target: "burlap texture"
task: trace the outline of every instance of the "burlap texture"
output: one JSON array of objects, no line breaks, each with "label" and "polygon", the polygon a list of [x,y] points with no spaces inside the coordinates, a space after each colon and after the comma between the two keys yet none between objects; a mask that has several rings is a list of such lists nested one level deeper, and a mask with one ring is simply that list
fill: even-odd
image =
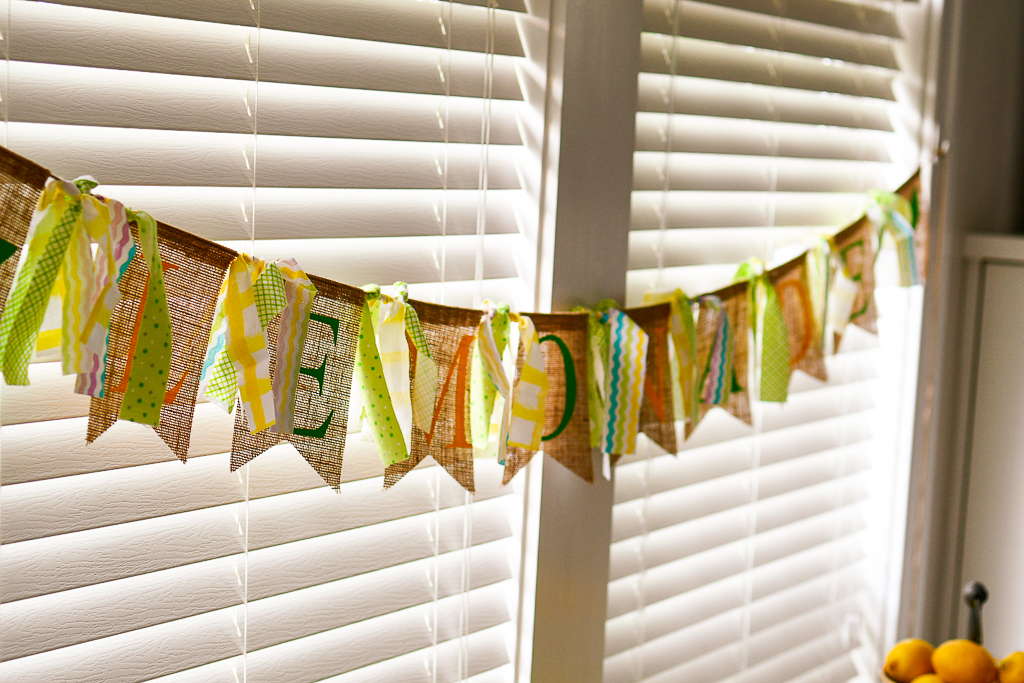
[{"label": "burlap texture", "polygon": [[[0,238],[19,249],[24,245],[30,223],[41,193],[50,174],[48,170],[0,146]],[[0,264],[0,314],[2,314],[13,280],[19,258],[16,252]]]},{"label": "burlap texture", "polygon": [[[575,376],[575,404],[566,426],[559,435],[542,440],[543,452],[589,483],[593,483],[593,461],[589,438],[589,411],[587,389],[588,313],[539,314],[530,314],[540,338],[550,335],[558,336],[568,348],[573,361],[572,371]],[[560,425],[565,415],[567,394],[567,373],[560,346],[553,340],[546,340],[541,346],[545,360],[545,367],[550,385],[546,403],[544,436],[552,435]],[[508,484],[516,473],[530,461],[535,452],[520,448],[508,448],[502,484]],[[523,362],[521,345],[517,363],[516,383],[519,378]]]},{"label": "burlap texture", "polygon": [[641,405],[639,430],[668,452],[675,453],[677,449],[670,360],[669,355],[669,332],[671,309],[670,303],[631,309],[625,311],[644,331],[649,336],[643,401]]},{"label": "burlap texture", "polygon": [[[158,223],[158,239],[172,328],[172,353],[170,375],[158,425],[154,429],[182,462],[187,459],[194,409],[203,360],[209,338],[218,293],[230,262],[237,254],[232,250],[162,223]],[[124,382],[131,357],[131,347],[140,301],[145,291],[148,272],[140,246],[119,285],[123,295],[111,317],[103,398],[91,398],[87,442],[92,443],[117,420],[124,394]],[[138,243],[137,229],[132,225],[132,233]]]},{"label": "burlap texture", "polygon": [[[314,276],[309,276],[318,293],[313,303],[307,336],[302,355],[302,368],[317,373],[323,368],[322,392],[319,377],[301,372],[296,393],[294,427],[297,432],[326,427],[322,437],[299,433],[284,435],[265,430],[254,434],[250,432],[244,412],[236,408],[231,457],[231,471],[238,469],[277,443],[290,442],[328,485],[337,490],[340,486],[354,363],[360,328],[360,318],[365,298],[364,290]],[[271,320],[266,330],[268,347],[271,351],[270,376],[274,376],[280,318],[279,314]],[[338,330],[334,329],[325,319],[338,320]]]},{"label": "burlap texture", "polygon": [[824,359],[823,339],[816,329],[813,306],[811,302],[805,255],[801,255],[769,271],[770,282],[776,289],[780,302],[788,333],[791,368],[800,370],[822,381],[827,381],[827,371]]},{"label": "burlap texture", "polygon": [[[865,216],[835,235],[833,239],[836,269],[845,267],[853,281],[857,283],[858,291],[851,313],[850,322],[872,333],[877,333],[877,312],[874,299],[875,280],[874,275],[875,251],[875,231],[869,219]],[[836,330],[836,345],[837,347],[842,330]]]},{"label": "burlap texture", "polygon": [[[708,366],[709,356],[714,339],[719,315],[727,315],[730,323],[733,337],[733,362],[735,373],[735,379],[740,388],[732,390],[724,409],[748,424],[752,424],[749,399],[748,359],[749,355],[748,337],[750,326],[750,311],[748,289],[748,283],[741,282],[711,293],[721,299],[723,307],[717,312],[706,299],[701,301],[699,316],[697,323],[697,352],[699,376],[703,384],[704,369]],[[701,418],[713,407],[702,403],[700,411]],[[697,425],[687,424],[687,437]]]},{"label": "burlap texture", "polygon": [[438,370],[438,387],[432,430],[429,434],[413,424],[410,458],[387,467],[385,473],[385,489],[392,486],[426,457],[431,456],[455,478],[467,491],[474,492],[473,451],[470,439],[470,381],[472,346],[482,314],[479,310],[462,309],[415,301],[410,301],[418,316]]}]

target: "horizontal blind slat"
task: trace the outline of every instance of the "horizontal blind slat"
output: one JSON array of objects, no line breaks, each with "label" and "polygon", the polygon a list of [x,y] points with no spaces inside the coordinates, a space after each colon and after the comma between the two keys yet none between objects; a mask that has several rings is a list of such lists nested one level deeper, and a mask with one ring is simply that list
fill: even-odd
[{"label": "horizontal blind slat", "polygon": [[[260,28],[299,33],[350,38],[377,42],[419,45],[440,48],[446,47],[448,38],[440,29],[438,18],[441,13],[436,3],[424,3],[417,0],[346,0],[342,2],[317,2],[313,0],[261,0],[259,7]],[[130,0],[59,0],[60,5],[194,21],[254,27],[257,15],[246,3],[210,3],[193,0],[173,0],[141,5]],[[452,30],[451,37],[453,49],[486,52],[487,9],[471,7],[456,0],[451,7]],[[498,12],[495,17],[495,43],[493,49],[497,54],[523,56],[513,14]],[[495,3],[502,9],[512,1]],[[447,22],[448,14],[446,2],[444,13]]]},{"label": "horizontal blind slat", "polygon": [[[182,131],[167,131],[22,123],[10,125],[10,148],[32,158],[60,176],[75,177],[88,169],[103,184],[230,187],[251,188],[252,135]],[[478,189],[482,153],[480,144],[451,144],[405,141],[363,140],[259,135],[258,186],[288,188],[443,189],[443,174],[437,171],[447,155],[449,189]],[[521,186],[514,166],[518,146],[492,145],[488,152],[489,189],[517,189]]]},{"label": "horizontal blind slat", "polygon": [[[245,50],[251,38],[246,27],[111,12],[12,0],[10,36],[12,58],[22,61],[147,72],[179,74],[254,82],[255,69]],[[369,90],[380,90],[443,95],[447,92],[437,70],[443,52],[447,71],[447,53],[442,49],[303,34],[263,29],[259,36],[260,81]],[[451,95],[481,97],[484,92],[484,54],[452,51],[450,69]],[[494,58],[492,94],[495,99],[522,99],[515,71],[515,58],[498,54]]]},{"label": "horizontal blind slat", "polygon": [[[806,22],[780,19],[766,15],[693,0],[685,0],[679,3],[676,18],[679,36],[839,60],[891,69],[898,69],[894,47],[890,38]],[[644,31],[673,35],[673,4],[668,0],[648,0],[644,5]]]},{"label": "horizontal blind slat", "polygon": [[[249,637],[254,643],[269,639],[281,642],[282,634],[290,632],[296,637],[327,628],[322,625],[332,619],[351,623],[430,602],[433,594],[428,578],[433,569],[433,558],[401,561],[406,552],[381,553],[376,539],[348,539],[345,546],[336,541],[333,549],[311,547],[252,551],[249,556],[249,607],[261,613],[251,616]],[[228,557],[177,570],[170,570],[64,592],[58,595],[4,604],[3,661],[41,653],[238,605],[243,598],[239,576],[245,572],[238,557]],[[448,518],[442,527],[446,532],[439,562],[439,598],[458,594],[464,557],[455,520]],[[474,589],[510,579],[506,550],[501,541],[475,544],[471,575]],[[395,544],[409,542],[408,535],[383,529],[379,533],[388,533]],[[322,609],[331,609],[333,616],[323,614]],[[482,539],[491,536],[485,526]],[[273,638],[260,631],[274,631]]]},{"label": "horizontal blind slat", "polygon": [[769,85],[705,79],[677,75],[671,78],[663,73],[640,73],[638,87],[638,112],[669,112],[667,96],[670,87],[675,94],[672,113],[820,125],[883,131],[893,131],[885,101],[852,97],[834,93],[823,95],[819,92],[776,87]]},{"label": "horizontal blind slat", "polygon": [[[233,607],[65,648],[54,653],[45,653],[0,664],[0,677],[27,683],[128,683],[172,674],[216,662],[207,672],[215,676],[206,680],[222,680],[232,670],[232,663],[225,660],[242,653],[237,624],[238,610]],[[429,633],[423,626],[429,606],[418,606],[279,644],[248,655],[250,681],[258,671],[273,669],[266,681],[313,680],[381,661],[395,655],[423,648],[430,644]],[[470,592],[470,633],[500,624],[508,619],[501,595],[505,587],[499,584]],[[458,636],[461,597],[452,596],[439,601],[439,633],[444,641]],[[176,680],[204,680],[190,671]],[[282,665],[291,668],[283,678],[273,678]],[[308,665],[306,677],[287,674]],[[250,621],[265,616],[250,612]],[[111,660],[119,663],[113,670],[109,665]],[[154,653],[154,643],[161,647]]]},{"label": "horizontal blind slat", "polygon": [[[231,503],[218,506],[6,545],[2,559],[5,579],[2,587],[5,603],[163,570],[236,554],[243,550],[238,506]],[[394,552],[432,553],[426,522],[399,517],[402,503],[396,496],[391,506],[378,503],[364,511],[347,505],[328,488],[322,488],[259,499],[249,502],[249,550],[256,550],[347,531],[370,524],[382,524],[409,529],[420,545],[398,549]],[[471,506],[484,539],[488,527],[495,534],[510,535],[501,499],[479,502]],[[424,514],[433,507],[432,502],[410,497],[407,514]]]},{"label": "horizontal blind slat", "polygon": [[896,38],[901,37],[893,12],[882,6],[863,2],[842,0],[725,0],[699,0],[706,3],[789,19]]},{"label": "horizontal blind slat", "polygon": [[[253,121],[246,103],[252,88],[252,81],[15,61],[0,77],[8,86],[9,121],[15,122],[139,129],[181,130],[252,135]],[[268,135],[444,142],[446,130],[451,143],[479,143],[485,101],[477,97],[453,97],[447,100],[441,95],[392,92],[261,82],[259,88],[259,132]],[[518,103],[507,100],[492,100],[490,107],[490,142],[497,145],[522,143],[517,126]]]},{"label": "horizontal blind slat", "polygon": [[750,51],[741,47],[687,38],[679,38],[647,33],[641,35],[641,68],[644,72],[668,74],[671,66],[665,52],[671,53],[675,41],[675,75],[832,93],[884,100],[896,100],[892,88],[893,75],[889,72],[827,64],[818,59],[780,53],[764,54],[756,50]]}]

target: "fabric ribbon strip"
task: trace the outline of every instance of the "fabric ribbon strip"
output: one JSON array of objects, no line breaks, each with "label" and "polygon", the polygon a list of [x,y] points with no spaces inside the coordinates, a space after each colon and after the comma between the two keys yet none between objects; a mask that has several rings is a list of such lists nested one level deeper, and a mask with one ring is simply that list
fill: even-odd
[{"label": "fabric ribbon strip", "polygon": [[587,378],[588,404],[590,423],[590,445],[594,448],[602,446],[607,413],[604,389],[609,343],[609,325],[602,321],[602,313],[615,306],[615,302],[611,300],[603,300],[595,311],[582,307],[573,307],[573,312],[588,314],[588,347]]},{"label": "fabric ribbon strip", "polygon": [[635,450],[646,370],[646,358],[649,339],[647,334],[623,312],[615,308],[611,308],[601,314],[601,322],[608,324],[609,339],[607,369],[605,375],[606,415],[604,430],[604,449],[607,453],[617,455],[632,454]]},{"label": "fabric ribbon strip", "polygon": [[870,191],[869,196],[870,200],[867,212],[869,218],[879,231],[879,241],[887,231],[895,242],[899,261],[900,285],[905,287],[915,285],[919,283],[914,242],[914,209],[907,199],[897,194],[877,191]]},{"label": "fabric ribbon strip", "polygon": [[120,418],[131,421],[158,426],[171,364],[172,344],[172,330],[162,266],[158,245],[158,230],[156,221],[147,213],[139,212],[131,215],[138,228],[139,241],[149,272],[144,299],[140,301],[143,311],[136,334],[131,372],[120,411]]},{"label": "fabric ribbon strip", "polygon": [[280,313],[280,322],[277,341],[275,370],[273,380],[274,403],[276,422],[269,429],[275,433],[292,434],[294,429],[294,414],[302,356],[307,335],[310,313],[318,291],[294,259],[284,259],[275,262],[283,281],[285,304]]},{"label": "fabric ribbon strip", "polygon": [[99,241],[95,265],[96,284],[92,304],[81,338],[84,343],[85,362],[76,379],[75,392],[95,397],[103,397],[110,323],[115,308],[122,296],[119,285],[136,253],[136,245],[131,233],[127,209],[119,202],[108,199],[109,228]]},{"label": "fabric ribbon strip", "polygon": [[[514,389],[508,435],[508,447],[519,447],[535,451],[540,450],[543,436],[547,399],[550,389],[550,381],[546,371],[545,361],[539,337],[532,319],[527,316],[520,315],[518,323],[520,332],[520,339],[523,346],[523,364],[519,380]],[[575,396],[575,385],[572,385],[571,395]]]},{"label": "fabric ribbon strip", "polygon": [[251,431],[256,433],[276,423],[276,416],[273,385],[270,375],[270,355],[266,339],[264,321],[269,322],[287,303],[281,270],[274,264],[267,268],[262,260],[241,253],[231,264],[221,291],[213,324],[213,331],[204,364],[201,385],[209,399],[228,412],[232,409],[237,391]]},{"label": "fabric ribbon strip", "polygon": [[[508,384],[501,360],[503,354],[509,343],[509,312],[507,306],[497,309],[490,309],[481,322],[473,352],[471,364],[470,397],[471,440],[475,449],[486,451],[491,440],[492,422],[496,401],[500,391],[498,380],[493,377],[496,371],[489,367],[495,363],[500,370],[501,380]],[[508,392],[502,392],[502,412],[508,405]],[[504,445],[497,433],[495,436],[499,438],[500,450],[504,451]],[[500,419],[495,425],[500,433],[502,423]],[[487,327],[487,335],[485,338],[483,327]],[[499,454],[499,462],[503,458]]]},{"label": "fabric ribbon strip", "polygon": [[438,384],[438,370],[430,350],[416,311],[407,301],[408,293],[403,283],[397,283],[400,295],[407,305],[405,311],[405,329],[417,352],[412,397],[413,424],[425,432],[430,432]]},{"label": "fabric ribbon strip", "polygon": [[707,304],[718,313],[715,335],[706,366],[703,370],[700,384],[701,388],[700,399],[703,404],[709,407],[716,405],[725,405],[728,401],[732,388],[734,370],[732,358],[733,340],[728,317],[719,298],[713,295],[704,295],[697,300]]},{"label": "fabric ribbon strip", "polygon": [[[474,448],[488,449],[491,424],[497,394],[501,395],[501,404],[497,421],[497,434],[496,457],[499,463],[504,464],[508,442],[511,411],[511,385],[502,363],[502,348],[508,343],[509,312],[492,309],[484,313],[478,326],[473,358],[474,366],[471,381],[471,431]],[[494,338],[504,331],[503,344]],[[495,332],[494,321],[499,321],[499,333]],[[480,371],[478,378],[477,367]]]},{"label": "fabric ribbon strip", "polygon": [[393,405],[391,395],[385,378],[383,364],[376,344],[371,312],[368,303],[364,303],[362,312],[359,339],[356,352],[353,381],[360,386],[363,399],[363,413],[377,447],[379,456],[386,466],[405,460],[410,456]]},{"label": "fabric ribbon strip", "polygon": [[700,419],[700,404],[696,389],[697,371],[697,335],[691,300],[680,289],[667,293],[650,293],[644,295],[644,303],[653,305],[666,302],[670,303],[670,333],[675,354],[673,361],[674,391],[678,390],[681,410],[678,414],[683,415],[686,422],[696,426]]},{"label": "fabric ribbon strip", "polygon": [[755,334],[760,333],[761,341],[761,355],[760,400],[768,402],[786,402],[788,398],[788,387],[791,373],[789,335],[778,293],[765,272],[763,261],[752,259],[740,265],[733,281],[747,281],[751,283],[750,291],[752,316]]},{"label": "fabric ribbon strip", "polygon": [[394,412],[405,444],[411,444],[413,418],[412,414],[411,389],[409,374],[410,360],[410,352],[407,340],[405,318],[408,306],[400,300],[392,298],[380,302],[379,310],[375,318],[376,340],[384,377]]},{"label": "fabric ribbon strip", "polygon": [[72,235],[79,223],[82,210],[79,187],[72,183],[51,178],[46,184],[32,219],[26,240],[26,248],[22,250],[13,285],[0,320],[0,355],[5,381],[12,385],[28,385],[27,365],[35,348],[50,296],[64,260]]}]

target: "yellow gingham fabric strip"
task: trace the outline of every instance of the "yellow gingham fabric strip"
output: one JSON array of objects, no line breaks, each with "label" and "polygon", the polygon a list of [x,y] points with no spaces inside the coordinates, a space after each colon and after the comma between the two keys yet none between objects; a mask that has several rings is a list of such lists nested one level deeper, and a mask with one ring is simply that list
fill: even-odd
[{"label": "yellow gingham fabric strip", "polygon": [[[271,314],[270,307],[277,306],[284,298],[279,269],[275,266],[269,270],[266,288],[260,288],[260,299],[264,309],[262,317],[258,308],[253,273],[264,275],[265,268],[263,262],[241,253],[230,265],[223,292],[220,330],[213,333],[207,355],[208,360],[212,350],[214,359],[208,375],[204,373],[203,382],[207,397],[229,412],[232,407],[236,385],[250,430],[254,433],[264,430],[276,422],[273,386],[269,371],[270,357],[261,317],[269,321],[280,309]],[[234,387],[231,380],[234,371]]]}]

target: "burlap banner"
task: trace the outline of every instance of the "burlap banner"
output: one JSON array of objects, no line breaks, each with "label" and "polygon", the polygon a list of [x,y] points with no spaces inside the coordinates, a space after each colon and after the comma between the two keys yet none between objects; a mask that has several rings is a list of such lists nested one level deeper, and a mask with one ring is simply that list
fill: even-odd
[{"label": "burlap banner", "polygon": [[625,311],[644,331],[649,336],[643,401],[641,406],[639,430],[668,452],[674,454],[677,450],[674,407],[669,351],[669,336],[671,307],[667,302],[657,305],[631,309]]},{"label": "burlap banner", "polygon": [[[545,405],[545,420],[542,452],[591,484],[594,478],[592,451],[589,441],[589,413],[586,380],[586,369],[588,345],[588,313],[541,314],[530,315],[540,337],[549,383],[549,391]],[[520,448],[508,448],[503,483],[507,484],[534,455],[534,451]],[[522,367],[522,346],[517,363],[517,384]]]},{"label": "burlap banner", "polygon": [[[842,276],[848,277],[857,286],[848,321],[872,333],[877,333],[877,313],[874,298],[875,231],[870,221],[865,216],[849,227],[836,234],[832,241],[836,257],[834,261],[836,272],[832,279]],[[842,329],[835,329],[835,344],[837,349],[841,338]]]},{"label": "burlap banner", "polygon": [[[750,327],[750,313],[748,283],[742,282],[717,291],[710,295],[699,297],[700,309],[697,325],[697,350],[699,377],[699,394],[701,402],[701,419],[713,406],[718,405],[748,424],[752,424],[749,399],[748,358],[748,335]],[[696,426],[687,425],[687,437]]]},{"label": "burlap banner", "polygon": [[[313,304],[303,349],[295,400],[293,433],[283,434],[268,430],[252,433],[243,411],[236,409],[230,469],[235,470],[278,443],[290,442],[329,486],[337,490],[340,486],[354,364],[365,297],[363,290],[314,276],[308,276],[317,291]],[[277,350],[280,320],[279,314],[266,327],[268,348]],[[276,352],[271,353],[271,376],[276,374]]]},{"label": "burlap banner", "polygon": [[781,303],[784,318],[788,332],[791,369],[801,370],[822,381],[827,381],[827,372],[824,359],[823,333],[817,323],[811,296],[807,270],[806,256],[802,255],[769,271],[768,275]]},{"label": "burlap banner", "polygon": [[[474,492],[473,463],[470,416],[470,368],[474,342],[482,314],[479,310],[462,309],[414,301],[410,302],[417,314],[438,371],[438,388],[430,430],[426,431],[413,424],[410,458],[388,466],[385,473],[385,488],[391,487],[426,457],[431,456],[470,492]],[[415,360],[410,373],[415,378]]]},{"label": "burlap banner", "polygon": [[[162,266],[172,331],[170,374],[166,386],[158,424],[153,428],[181,461],[187,459],[193,415],[203,359],[210,333],[218,292],[228,267],[235,255],[232,250],[159,222],[158,227],[159,256]],[[144,300],[149,278],[143,251],[140,247],[119,284],[122,294],[111,318],[103,398],[91,397],[87,439],[90,444],[106,431],[118,418],[132,368],[142,311],[139,306]]]},{"label": "burlap banner", "polygon": [[50,173],[44,168],[0,146],[0,313],[3,312],[14,277],[18,262],[17,253],[24,244],[29,228],[32,216]]}]

